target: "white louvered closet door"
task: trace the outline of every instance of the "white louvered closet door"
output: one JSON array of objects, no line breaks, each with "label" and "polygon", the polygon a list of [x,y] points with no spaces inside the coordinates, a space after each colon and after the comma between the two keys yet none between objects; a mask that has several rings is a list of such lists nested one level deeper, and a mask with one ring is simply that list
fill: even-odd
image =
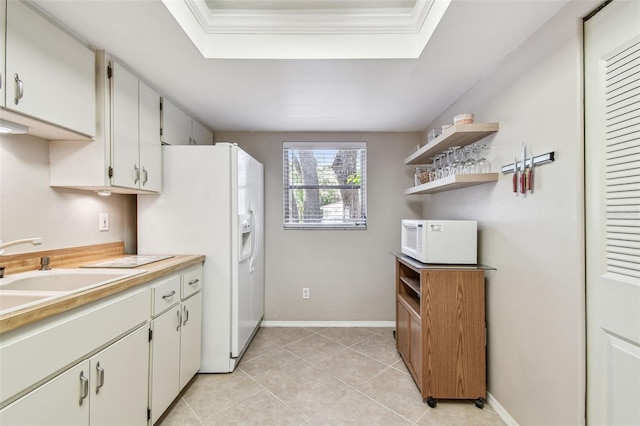
[{"label": "white louvered closet door", "polygon": [[615,0],[585,22],[585,140],[586,170],[587,318],[587,422],[591,425],[640,425],[640,70],[640,2]]}]

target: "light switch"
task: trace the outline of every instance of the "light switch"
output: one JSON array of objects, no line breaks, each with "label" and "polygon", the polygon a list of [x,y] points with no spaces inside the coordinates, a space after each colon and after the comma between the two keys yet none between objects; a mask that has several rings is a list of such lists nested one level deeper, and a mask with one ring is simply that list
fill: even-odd
[{"label": "light switch", "polygon": [[99,230],[102,231],[108,231],[109,229],[109,217],[108,213],[101,213],[99,216]]}]

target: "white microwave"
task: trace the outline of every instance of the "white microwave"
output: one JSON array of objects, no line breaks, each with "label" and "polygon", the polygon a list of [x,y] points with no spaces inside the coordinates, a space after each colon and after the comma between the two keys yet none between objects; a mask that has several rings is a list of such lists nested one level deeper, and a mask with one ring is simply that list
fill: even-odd
[{"label": "white microwave", "polygon": [[402,221],[401,238],[401,252],[423,263],[438,264],[477,264],[477,222],[462,220],[414,220],[406,219]]}]

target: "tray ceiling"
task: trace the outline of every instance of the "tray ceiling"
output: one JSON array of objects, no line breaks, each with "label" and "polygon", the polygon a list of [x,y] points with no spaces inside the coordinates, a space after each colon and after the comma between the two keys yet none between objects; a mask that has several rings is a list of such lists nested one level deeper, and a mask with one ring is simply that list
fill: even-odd
[{"label": "tray ceiling", "polygon": [[202,0],[162,0],[166,7],[205,58],[248,59],[379,59],[418,58],[449,5],[451,0]]}]

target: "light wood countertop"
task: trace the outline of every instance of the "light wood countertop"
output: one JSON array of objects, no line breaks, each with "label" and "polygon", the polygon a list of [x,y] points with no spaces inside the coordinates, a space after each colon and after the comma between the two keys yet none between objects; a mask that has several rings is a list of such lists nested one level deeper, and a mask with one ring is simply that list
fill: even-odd
[{"label": "light wood countertop", "polygon": [[[55,315],[69,310],[127,290],[193,265],[203,262],[205,259],[205,255],[176,255],[171,258],[147,264],[133,269],[143,269],[144,273],[108,283],[101,286],[70,294],[19,310],[4,314],[0,316],[0,334]],[[127,255],[120,253],[101,256],[92,256],[89,262],[86,257],[79,256],[77,262],[67,257],[63,265],[57,265],[52,261],[51,268],[75,268],[92,263],[120,258]]]}]

